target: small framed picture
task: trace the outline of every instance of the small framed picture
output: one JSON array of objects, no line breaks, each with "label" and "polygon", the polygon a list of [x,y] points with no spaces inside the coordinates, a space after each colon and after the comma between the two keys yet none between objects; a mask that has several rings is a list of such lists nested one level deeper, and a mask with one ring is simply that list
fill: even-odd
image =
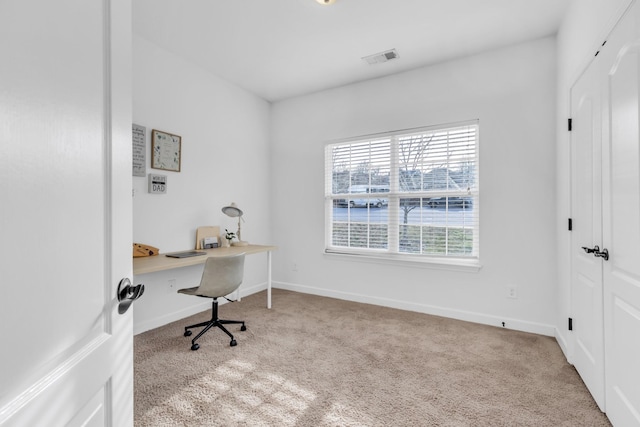
[{"label": "small framed picture", "polygon": [[152,130],[151,145],[151,167],[155,169],[159,169],[171,171],[180,172],[181,168],[181,138],[182,137],[158,130]]}]

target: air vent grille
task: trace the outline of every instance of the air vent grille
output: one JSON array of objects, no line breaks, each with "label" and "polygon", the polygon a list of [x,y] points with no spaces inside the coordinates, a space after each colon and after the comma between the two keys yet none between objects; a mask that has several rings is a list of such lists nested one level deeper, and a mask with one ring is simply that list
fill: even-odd
[{"label": "air vent grille", "polygon": [[391,60],[397,59],[399,56],[395,48],[390,50],[368,56],[361,58],[371,65],[387,62]]}]

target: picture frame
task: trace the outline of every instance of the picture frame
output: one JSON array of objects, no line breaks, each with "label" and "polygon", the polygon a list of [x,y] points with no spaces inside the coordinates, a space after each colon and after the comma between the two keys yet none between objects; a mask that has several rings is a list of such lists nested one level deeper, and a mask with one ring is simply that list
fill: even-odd
[{"label": "picture frame", "polygon": [[181,137],[167,132],[156,130],[152,130],[151,143],[151,168],[179,172],[181,171]]}]

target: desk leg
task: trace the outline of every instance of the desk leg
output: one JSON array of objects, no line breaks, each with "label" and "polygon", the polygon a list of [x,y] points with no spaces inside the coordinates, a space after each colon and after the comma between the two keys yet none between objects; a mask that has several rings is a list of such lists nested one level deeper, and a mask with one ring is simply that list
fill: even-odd
[{"label": "desk leg", "polygon": [[267,254],[267,308],[271,310],[271,298],[272,278],[272,262],[271,255],[272,257],[271,251],[268,251]]}]

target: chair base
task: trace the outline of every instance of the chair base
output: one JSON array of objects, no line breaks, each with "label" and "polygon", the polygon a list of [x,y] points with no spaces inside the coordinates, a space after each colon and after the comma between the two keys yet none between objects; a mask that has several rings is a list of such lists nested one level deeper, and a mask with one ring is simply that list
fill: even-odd
[{"label": "chair base", "polygon": [[240,331],[246,331],[245,321],[218,319],[218,303],[217,298],[214,298],[212,305],[212,316],[211,320],[192,325],[185,327],[184,336],[189,336],[193,334],[189,329],[200,327],[204,327],[191,342],[192,342],[191,350],[198,350],[200,346],[196,342],[203,334],[213,327],[217,327],[227,334],[231,339],[230,346],[236,346],[237,342],[234,337],[223,325],[230,324],[242,324]]}]

